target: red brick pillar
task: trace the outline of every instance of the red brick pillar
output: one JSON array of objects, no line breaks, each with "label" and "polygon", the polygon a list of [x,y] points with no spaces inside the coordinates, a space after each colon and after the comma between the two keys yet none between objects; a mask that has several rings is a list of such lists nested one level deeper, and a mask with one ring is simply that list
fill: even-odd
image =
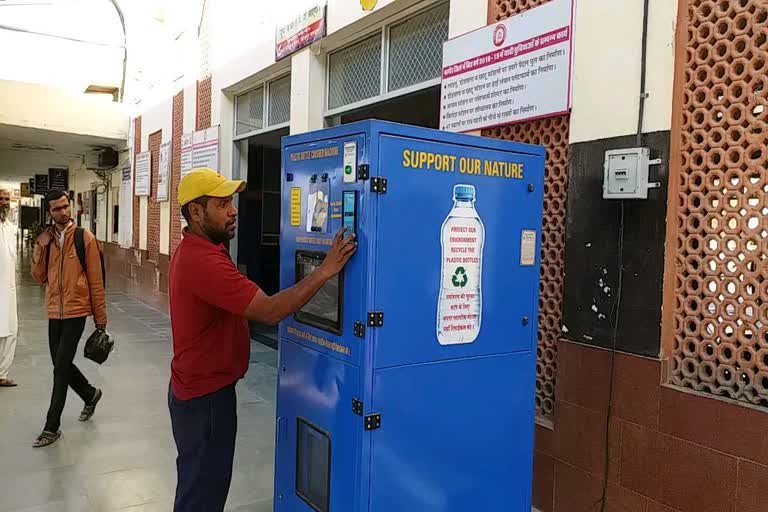
[{"label": "red brick pillar", "polygon": [[132,244],[135,249],[140,248],[140,227],[141,223],[140,214],[140,198],[136,196],[136,178],[135,174],[136,158],[141,152],[141,116],[134,119],[134,138],[133,185],[134,189],[133,206],[133,223]]},{"label": "red brick pillar", "polygon": [[180,164],[181,152],[181,142],[183,129],[184,107],[184,94],[183,90],[176,94],[173,99],[172,116],[172,131],[170,193],[170,255],[173,255],[181,237],[181,233],[180,210],[178,204],[178,186],[181,176]]},{"label": "red brick pillar", "polygon": [[197,81],[197,86],[196,91],[197,95],[196,100],[196,130],[201,130],[211,127],[212,91],[211,77],[209,75],[208,77]]},{"label": "red brick pillar", "polygon": [[147,228],[148,238],[147,244],[148,258],[151,262],[158,263],[159,259],[160,243],[160,204],[157,199],[159,175],[159,154],[162,137],[162,130],[160,130],[149,135],[149,148],[151,155],[151,194],[149,198],[148,213],[148,224]]}]

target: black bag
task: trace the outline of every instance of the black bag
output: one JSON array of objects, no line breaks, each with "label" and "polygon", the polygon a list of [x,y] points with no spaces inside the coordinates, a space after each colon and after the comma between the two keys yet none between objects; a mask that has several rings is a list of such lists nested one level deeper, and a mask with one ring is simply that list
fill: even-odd
[{"label": "black bag", "polygon": [[96,329],[87,340],[84,347],[84,357],[100,364],[104,363],[107,359],[114,346],[114,341],[111,335],[105,331]]}]

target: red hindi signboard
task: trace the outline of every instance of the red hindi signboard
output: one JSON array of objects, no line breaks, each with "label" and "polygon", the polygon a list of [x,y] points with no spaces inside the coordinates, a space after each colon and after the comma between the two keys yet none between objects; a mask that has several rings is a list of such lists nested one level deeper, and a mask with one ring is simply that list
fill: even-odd
[{"label": "red hindi signboard", "polygon": [[323,38],[326,33],[326,6],[324,2],[313,6],[294,19],[288,24],[278,28],[276,32],[275,53],[275,61],[279,60],[288,56]]}]

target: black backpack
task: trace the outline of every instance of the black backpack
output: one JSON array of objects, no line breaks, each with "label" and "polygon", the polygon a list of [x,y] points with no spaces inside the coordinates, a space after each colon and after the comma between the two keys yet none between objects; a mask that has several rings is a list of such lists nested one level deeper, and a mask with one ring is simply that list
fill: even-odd
[{"label": "black backpack", "polygon": [[[87,272],[86,253],[84,236],[85,228],[76,227],[74,235],[74,243],[76,252],[82,268],[87,277]],[[101,266],[103,286],[106,288],[106,274],[103,254],[99,246],[99,253]],[[50,246],[46,254],[46,270],[48,267],[50,256]],[[54,243],[53,239],[50,243]]]}]

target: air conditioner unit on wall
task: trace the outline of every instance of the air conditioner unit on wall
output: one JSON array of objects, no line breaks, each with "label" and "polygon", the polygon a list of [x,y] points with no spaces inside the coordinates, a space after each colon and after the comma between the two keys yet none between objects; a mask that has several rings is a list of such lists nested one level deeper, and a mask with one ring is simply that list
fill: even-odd
[{"label": "air conditioner unit on wall", "polygon": [[103,151],[99,154],[98,161],[98,166],[101,168],[115,168],[118,164],[118,152],[112,148],[108,148]]}]

